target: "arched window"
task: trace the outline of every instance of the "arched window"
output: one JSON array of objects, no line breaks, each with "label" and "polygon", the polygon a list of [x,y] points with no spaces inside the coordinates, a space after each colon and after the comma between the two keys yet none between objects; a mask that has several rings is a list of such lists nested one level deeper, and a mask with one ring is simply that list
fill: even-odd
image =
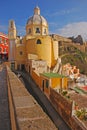
[{"label": "arched window", "polygon": [[41,40],[39,38],[36,43],[39,44],[41,44]]},{"label": "arched window", "polygon": [[40,33],[40,29],[38,28],[36,28],[36,33]]}]

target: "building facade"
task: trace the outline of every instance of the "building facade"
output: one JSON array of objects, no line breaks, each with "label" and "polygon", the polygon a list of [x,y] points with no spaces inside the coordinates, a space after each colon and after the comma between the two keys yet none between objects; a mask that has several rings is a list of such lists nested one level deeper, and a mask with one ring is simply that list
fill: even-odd
[{"label": "building facade", "polygon": [[0,32],[0,60],[7,60],[8,58],[8,45],[9,43],[8,36]]}]

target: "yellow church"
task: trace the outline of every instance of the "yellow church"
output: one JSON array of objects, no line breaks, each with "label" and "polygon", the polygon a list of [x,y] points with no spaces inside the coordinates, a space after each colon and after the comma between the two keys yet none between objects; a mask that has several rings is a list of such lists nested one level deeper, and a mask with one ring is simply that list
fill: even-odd
[{"label": "yellow church", "polygon": [[[17,69],[21,69],[19,70],[26,69],[28,71],[30,71],[30,65],[32,60],[32,64],[42,64],[47,67],[48,70],[52,70],[55,71],[55,65],[57,69],[58,68],[60,60],[59,61],[58,48],[58,41],[53,39],[49,34],[48,23],[44,17],[40,15],[40,9],[39,7],[35,7],[34,9],[34,13],[32,17],[28,18],[27,22],[26,23],[26,35],[22,37],[18,37],[16,33],[17,32],[16,29],[15,22],[12,20],[9,21],[9,27],[8,31],[9,41],[9,62],[11,63],[11,67],[15,67]],[[37,62],[34,62],[35,61]]]},{"label": "yellow church", "polygon": [[[32,77],[38,86],[49,96],[50,91],[50,87],[61,89],[62,88],[66,89],[67,87],[67,78],[64,76],[60,75],[62,71],[61,58],[60,60],[59,53],[59,40],[63,37],[59,37],[56,41],[56,39],[50,35],[49,34],[48,24],[46,20],[43,16],[40,15],[40,9],[39,7],[35,7],[33,16],[28,19],[26,23],[26,35],[22,37],[17,36],[16,31],[17,33],[15,23],[12,19],[9,23],[9,28],[8,32],[9,40],[9,61],[11,69],[22,70],[26,70]],[[49,84],[47,87],[47,83]],[[63,38],[62,40],[64,40]]]}]

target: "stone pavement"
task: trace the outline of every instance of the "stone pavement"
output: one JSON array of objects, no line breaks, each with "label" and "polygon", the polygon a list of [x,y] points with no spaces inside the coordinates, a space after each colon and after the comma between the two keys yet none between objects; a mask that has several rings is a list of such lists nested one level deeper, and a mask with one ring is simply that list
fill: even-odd
[{"label": "stone pavement", "polygon": [[44,111],[46,111],[55,124],[59,130],[72,130],[70,128],[64,121],[60,116],[55,110],[47,98],[39,88],[38,86],[37,88],[37,86],[29,75],[29,74],[21,72],[20,72],[24,80],[25,85],[29,92],[31,92],[34,97],[38,100],[39,104],[43,107]]},{"label": "stone pavement", "polygon": [[10,121],[9,111],[8,102],[8,98],[7,83],[6,74],[6,70],[5,66],[1,65],[0,66],[0,130],[11,130]]},{"label": "stone pavement", "polygon": [[7,67],[7,71],[8,79],[9,84],[8,89],[10,88],[13,101],[15,112],[15,117],[17,124],[17,130],[58,130],[52,121],[49,117],[43,110],[39,104],[37,102],[27,90],[24,85],[14,73]]}]

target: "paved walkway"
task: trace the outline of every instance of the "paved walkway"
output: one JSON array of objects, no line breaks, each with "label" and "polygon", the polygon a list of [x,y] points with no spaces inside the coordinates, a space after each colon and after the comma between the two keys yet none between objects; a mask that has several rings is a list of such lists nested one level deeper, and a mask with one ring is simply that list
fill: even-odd
[{"label": "paved walkway", "polygon": [[6,77],[7,79],[6,72],[6,68],[4,66],[0,65],[0,130],[11,130],[10,123],[9,109],[8,106],[8,101],[7,86],[7,81]]},{"label": "paved walkway", "polygon": [[42,107],[44,110],[45,111],[46,111],[55,124],[57,126],[58,130],[71,130],[69,127],[60,116],[55,110],[47,98],[43,93],[36,85],[32,79],[29,75],[28,73],[28,75],[24,73],[21,73],[23,77],[26,88],[30,91],[28,92],[31,92],[34,97],[36,98],[40,105],[42,105]]}]

